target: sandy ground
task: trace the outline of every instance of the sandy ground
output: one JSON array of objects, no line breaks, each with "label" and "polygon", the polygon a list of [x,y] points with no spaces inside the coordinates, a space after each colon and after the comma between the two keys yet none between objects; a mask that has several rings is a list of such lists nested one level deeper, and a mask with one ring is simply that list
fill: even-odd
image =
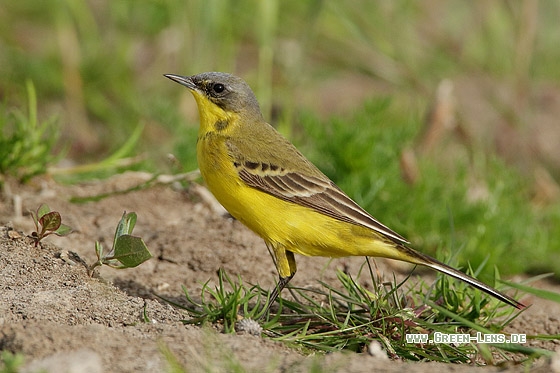
[{"label": "sandy ground", "polygon": [[[278,276],[263,242],[238,222],[217,212],[195,194],[164,186],[123,194],[116,194],[97,202],[74,204],[69,202],[70,196],[84,196],[121,190],[145,179],[144,174],[128,173],[105,181],[76,186],[62,186],[46,179],[37,179],[27,186],[9,185],[0,201],[0,349],[24,353],[27,372],[43,368],[51,372],[162,372],[170,370],[163,351],[168,348],[189,372],[223,372],[236,365],[249,372],[303,372],[312,371],[341,372],[400,371],[404,370],[456,372],[471,371],[474,366],[467,365],[401,362],[362,353],[337,353],[309,356],[266,338],[249,335],[224,335],[211,328],[182,325],[188,314],[154,297],[154,293],[180,302],[183,298],[182,285],[196,294],[205,281],[216,282],[218,269],[223,268],[232,276],[240,275],[245,283],[258,283],[264,287],[271,287]],[[144,238],[154,257],[135,269],[119,270],[103,267],[95,278],[89,278],[80,260],[91,263],[95,260],[94,244],[97,239],[110,247],[116,225],[124,210],[138,213],[138,221],[134,233]],[[68,237],[49,237],[37,248],[28,236],[35,229],[29,215],[19,217],[14,215],[13,195],[21,197],[24,211],[35,209],[43,202],[62,214],[64,222],[77,230]],[[530,334],[560,334],[560,305],[526,296],[522,301],[534,304],[512,324],[508,331]],[[293,281],[298,286],[316,285],[318,280],[329,282],[335,279],[336,267],[357,271],[364,258],[348,258],[337,260],[298,257],[298,272]],[[486,372],[525,371],[522,365],[509,365],[505,367],[480,367]],[[549,360],[541,359],[533,365],[532,370],[549,371],[554,368]],[[404,267],[389,267],[385,261],[377,260],[378,264],[388,276],[396,269],[402,275]],[[557,348],[557,341],[527,343],[551,350]],[[542,282],[538,286],[560,292],[560,285]],[[144,322],[144,312],[150,321]]]}]

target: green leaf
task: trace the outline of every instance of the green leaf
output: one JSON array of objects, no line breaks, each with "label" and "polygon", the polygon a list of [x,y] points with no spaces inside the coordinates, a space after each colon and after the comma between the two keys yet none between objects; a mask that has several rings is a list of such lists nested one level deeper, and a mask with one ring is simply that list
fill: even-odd
[{"label": "green leaf", "polygon": [[152,256],[142,238],[125,234],[118,237],[115,244],[114,253],[112,257],[106,259],[116,259],[124,266],[121,268],[130,268],[135,267],[151,258]]},{"label": "green leaf", "polygon": [[73,232],[73,230],[70,226],[63,224],[59,225],[61,226],[53,233],[59,236],[65,236]]},{"label": "green leaf", "polygon": [[43,215],[39,218],[39,222],[42,226],[43,228],[42,227],[43,232],[50,231],[56,231],[61,225],[61,216],[58,212],[54,211],[52,211]]},{"label": "green leaf", "polygon": [[137,217],[136,213],[132,212],[128,213],[124,212],[122,217],[118,224],[115,234],[113,245],[115,246],[118,237],[129,234],[131,234],[133,230],[136,223]]},{"label": "green leaf", "polygon": [[45,215],[50,212],[50,210],[49,206],[45,204],[41,204],[37,211],[37,218],[39,219],[43,217]]}]

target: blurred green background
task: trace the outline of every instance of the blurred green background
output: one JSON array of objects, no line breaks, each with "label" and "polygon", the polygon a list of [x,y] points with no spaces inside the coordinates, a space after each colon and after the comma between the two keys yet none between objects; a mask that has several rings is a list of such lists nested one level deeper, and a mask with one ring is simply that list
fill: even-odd
[{"label": "blurred green background", "polygon": [[[36,134],[30,112],[30,86],[36,91],[37,125],[45,131],[27,142],[30,148],[56,143],[36,154],[63,152],[62,166],[99,162],[112,156],[142,156],[142,162],[128,167],[156,172],[174,172],[166,160],[168,152],[177,156],[186,171],[196,168],[195,150],[197,119],[196,105],[189,92],[161,76],[165,73],[189,75],[205,71],[227,71],[242,76],[254,89],[266,117],[351,196],[382,221],[409,238],[419,249],[445,259],[457,252],[456,262],[464,266],[469,262],[475,267],[488,260],[484,272],[491,273],[495,264],[504,273],[551,271],[557,273],[560,265],[560,146],[560,68],[560,35],[557,31],[560,3],[531,1],[452,1],[356,0],[352,1],[148,0],[125,1],[23,0],[2,2],[0,9],[0,94],[2,101],[1,125],[5,160],[12,153],[10,145],[31,135],[13,136],[20,127]],[[1,173],[19,175],[15,170],[31,160],[4,162]],[[121,148],[128,140],[132,146]]]}]

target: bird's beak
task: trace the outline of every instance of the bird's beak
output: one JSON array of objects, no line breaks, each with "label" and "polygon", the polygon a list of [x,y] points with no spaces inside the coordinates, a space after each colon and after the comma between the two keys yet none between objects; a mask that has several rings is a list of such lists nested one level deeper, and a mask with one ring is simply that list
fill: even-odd
[{"label": "bird's beak", "polygon": [[197,91],[198,89],[197,85],[195,84],[191,78],[191,77],[172,74],[164,74],[164,76],[184,86],[193,91]]}]

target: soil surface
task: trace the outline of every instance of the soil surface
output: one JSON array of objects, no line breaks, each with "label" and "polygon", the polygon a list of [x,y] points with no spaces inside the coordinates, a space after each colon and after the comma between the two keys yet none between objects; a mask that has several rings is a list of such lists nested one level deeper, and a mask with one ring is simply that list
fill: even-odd
[{"label": "soil surface", "polygon": [[[126,173],[101,182],[70,186],[62,186],[46,179],[36,179],[24,186],[8,183],[0,200],[0,348],[25,355],[25,372],[33,372],[42,369],[52,372],[171,372],[165,353],[170,351],[188,372],[225,372],[236,364],[248,372],[306,372],[310,370],[332,372],[369,372],[374,371],[461,372],[474,370],[472,365],[403,362],[388,359],[384,354],[376,356],[344,352],[309,356],[267,338],[245,334],[227,335],[212,328],[185,325],[180,321],[189,318],[185,311],[175,308],[156,297],[154,293],[178,302],[185,301],[181,286],[198,295],[203,283],[217,281],[217,271],[222,268],[233,277],[240,275],[244,283],[272,287],[277,279],[277,273],[262,240],[207,201],[202,187],[187,191],[167,185],[121,194],[115,193],[100,201],[77,204],[69,202],[71,196],[88,196],[119,191],[141,183],[150,177],[144,173]],[[124,270],[102,267],[94,277],[89,277],[81,262],[95,262],[94,242],[101,241],[106,248],[111,246],[114,231],[123,211],[136,211],[138,219],[134,233],[144,239],[154,257],[137,268]],[[531,305],[506,331],[530,334],[560,334],[560,307],[555,303],[526,296],[521,301]],[[335,282],[337,267],[356,273],[364,258],[329,259],[298,257],[298,272],[292,283],[298,286],[317,286],[318,280]],[[42,202],[61,213],[64,222],[76,230],[68,237],[49,236],[36,248],[29,235],[35,229],[27,211],[36,209]],[[377,263],[389,280],[394,270],[401,277],[411,268],[377,259]],[[556,356],[552,361],[544,359],[535,362],[531,369],[545,371],[560,370]],[[510,364],[506,366],[476,368],[486,372],[509,371],[525,371],[522,365]],[[535,345],[554,351],[558,342],[530,342],[526,345]],[[560,286],[542,281],[535,286],[560,292]],[[18,211],[17,199],[21,200],[23,216]],[[426,278],[433,274],[421,272]]]}]

